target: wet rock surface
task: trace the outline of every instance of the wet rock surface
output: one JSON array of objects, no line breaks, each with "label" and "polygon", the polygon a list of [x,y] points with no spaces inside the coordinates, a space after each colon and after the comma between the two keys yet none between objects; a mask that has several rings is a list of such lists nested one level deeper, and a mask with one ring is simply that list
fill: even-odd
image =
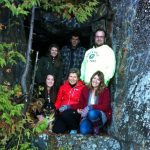
[{"label": "wet rock surface", "polygon": [[119,142],[116,140],[108,136],[99,136],[83,135],[79,134],[73,135],[66,134],[62,135],[50,135],[42,134],[44,135],[40,135],[36,140],[34,144],[41,150],[43,150],[46,148],[53,149],[57,149],[74,150],[111,150],[121,150],[121,146]]},{"label": "wet rock surface", "polygon": [[89,136],[81,135],[77,134],[79,135],[64,135],[56,136],[57,141],[57,145],[58,147],[62,147],[66,148],[65,147],[69,149],[82,150],[80,149],[85,150],[85,149],[88,150],[110,150],[108,149],[115,150],[121,150],[121,148],[120,143],[116,140],[110,137],[104,136]]},{"label": "wet rock surface", "polygon": [[[51,149],[59,148],[74,149],[86,149],[105,150],[109,149],[113,150],[150,150],[150,68],[150,13],[150,0],[110,0],[111,6],[114,13],[114,19],[112,23],[112,31],[111,36],[112,42],[112,46],[116,54],[117,63],[116,68],[116,72],[111,88],[112,95],[111,96],[112,100],[113,116],[111,125],[108,129],[109,136],[91,136],[73,135],[75,136],[67,135],[55,135],[49,136],[51,145],[55,145],[56,147]],[[94,30],[97,26],[101,26],[100,22],[96,22],[96,26],[94,22],[93,24]]]},{"label": "wet rock surface", "polygon": [[141,0],[137,1],[131,0],[123,0],[119,1],[115,0],[114,1],[110,1],[112,6],[115,13],[113,25],[113,35],[112,33],[113,48],[116,52],[117,64],[115,79],[114,84],[113,95],[114,95],[112,104],[113,108],[113,118],[111,127],[109,130],[111,135],[115,136],[117,140],[122,140],[122,149],[130,149],[139,150],[146,149],[146,150],[150,149],[150,70],[149,72],[150,64],[150,5],[150,1],[146,0]]}]

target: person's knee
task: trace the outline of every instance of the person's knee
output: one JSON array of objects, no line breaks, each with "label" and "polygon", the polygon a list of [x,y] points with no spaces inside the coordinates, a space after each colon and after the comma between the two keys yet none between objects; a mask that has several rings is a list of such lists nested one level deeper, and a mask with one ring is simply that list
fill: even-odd
[{"label": "person's knee", "polygon": [[81,121],[80,126],[80,133],[83,134],[90,134],[92,131],[92,126],[90,122],[86,119],[85,119]]},{"label": "person's knee", "polygon": [[96,110],[90,110],[88,113],[88,119],[91,121],[97,121],[99,118],[100,117]]},{"label": "person's knee", "polygon": [[65,121],[67,119],[68,121],[68,118],[72,117],[72,110],[68,109],[70,110],[66,110],[61,113],[61,119],[62,117]]}]

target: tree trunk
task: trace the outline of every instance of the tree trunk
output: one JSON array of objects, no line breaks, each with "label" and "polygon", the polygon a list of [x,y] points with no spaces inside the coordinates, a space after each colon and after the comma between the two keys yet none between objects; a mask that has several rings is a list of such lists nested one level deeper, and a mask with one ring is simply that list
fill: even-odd
[{"label": "tree trunk", "polygon": [[34,26],[35,10],[35,6],[34,8],[33,6],[32,11],[30,26],[30,30],[28,43],[28,47],[26,55],[26,66],[23,74],[21,80],[22,91],[24,96],[25,96],[25,100],[24,105],[25,103],[24,112],[25,113],[30,102],[29,97],[28,99],[29,90],[27,88],[27,78],[29,71],[29,70],[31,63],[30,64],[31,60],[30,55],[32,48],[32,44],[33,30]]}]

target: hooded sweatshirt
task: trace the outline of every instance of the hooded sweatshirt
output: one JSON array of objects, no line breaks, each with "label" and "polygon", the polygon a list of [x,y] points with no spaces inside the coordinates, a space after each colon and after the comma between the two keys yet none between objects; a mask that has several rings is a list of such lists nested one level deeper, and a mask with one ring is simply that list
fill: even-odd
[{"label": "hooded sweatshirt", "polygon": [[80,77],[85,83],[89,83],[92,76],[96,71],[100,71],[103,72],[105,81],[105,83],[107,86],[110,80],[113,76],[115,72],[115,66],[116,64],[115,55],[113,51],[110,47],[106,45],[102,45],[102,46],[95,48],[94,46],[93,48],[88,50],[85,54],[84,59],[81,66],[81,77]]}]

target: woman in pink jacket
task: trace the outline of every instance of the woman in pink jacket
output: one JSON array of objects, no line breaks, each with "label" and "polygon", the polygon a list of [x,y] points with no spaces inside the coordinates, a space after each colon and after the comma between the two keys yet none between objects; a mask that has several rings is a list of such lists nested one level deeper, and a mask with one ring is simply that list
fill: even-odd
[{"label": "woman in pink jacket", "polygon": [[58,133],[63,133],[67,131],[68,131],[71,133],[75,133],[79,126],[80,119],[80,115],[81,114],[77,113],[77,108],[79,108],[79,100],[81,92],[84,86],[84,84],[80,79],[79,81],[80,74],[79,70],[76,68],[72,68],[69,73],[68,80],[64,82],[64,84],[60,87],[57,98],[55,104],[56,109],[58,112],[55,123],[54,122],[53,132]]},{"label": "woman in pink jacket", "polygon": [[112,113],[112,109],[111,108],[109,91],[104,82],[104,76],[102,72],[98,71],[94,73],[90,80],[90,81],[89,85],[84,87],[81,94],[79,103],[80,105],[80,109],[76,110],[81,114],[82,119],[80,123],[80,132],[83,134],[89,134],[94,133],[92,134],[97,134],[99,133],[99,129],[105,125],[106,123],[110,121]]}]

